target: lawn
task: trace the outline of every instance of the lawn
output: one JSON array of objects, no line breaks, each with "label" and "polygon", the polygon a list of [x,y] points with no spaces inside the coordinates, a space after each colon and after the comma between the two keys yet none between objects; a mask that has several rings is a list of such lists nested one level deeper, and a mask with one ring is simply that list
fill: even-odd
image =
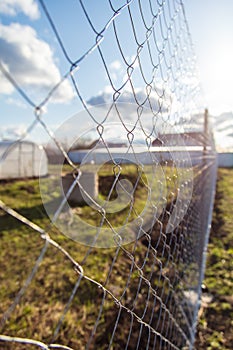
[{"label": "lawn", "polygon": [[[161,228],[159,226],[152,232],[153,242],[156,242],[156,260],[154,257],[148,237],[128,244],[126,249],[120,250],[116,247],[105,249],[94,249],[72,241],[52,226],[41,202],[38,180],[33,179],[26,181],[14,181],[0,184],[0,197],[3,202],[42,228],[48,230],[50,237],[63,247],[67,253],[52,243],[47,246],[40,233],[0,210],[1,225],[0,240],[1,238],[0,271],[1,288],[0,293],[0,315],[4,315],[0,324],[0,331],[11,336],[38,339],[46,343],[62,343],[77,349],[84,350],[88,340],[92,338],[92,332],[98,320],[98,325],[94,339],[89,349],[107,350],[113,330],[117,331],[110,349],[121,350],[130,333],[128,349],[134,349],[139,339],[139,349],[146,349],[147,343],[152,347],[154,340],[152,333],[148,342],[148,332],[137,322],[132,322],[132,314],[128,313],[124,307],[132,310],[146,322],[150,322],[159,333],[166,336],[168,331],[165,326],[169,324],[163,305],[169,301],[172,311],[174,300],[169,298],[169,281],[176,281],[176,275],[184,272],[177,270],[174,276],[174,262],[166,263],[174,243],[169,247],[164,235],[160,235]],[[231,325],[232,313],[232,227],[231,210],[233,202],[233,170],[220,169],[215,207],[205,282],[206,287],[213,298],[207,307],[203,308],[198,328],[197,349],[232,349]],[[174,198],[174,189],[176,185],[176,174],[169,167],[165,171],[168,187],[167,199],[170,206]],[[142,190],[145,179],[140,176],[136,193],[138,201],[134,202],[135,212],[140,211],[140,206],[145,200],[145,194]],[[10,350],[35,350],[34,345],[0,343],[0,348]],[[105,199],[109,190],[108,185],[109,170],[105,168],[100,175],[104,178],[106,186],[100,189],[102,199]],[[92,216],[89,208],[80,206],[80,214],[89,216],[89,222],[96,222],[97,218]],[[160,298],[153,298],[148,293],[147,280]],[[135,169],[122,169],[129,175],[130,181],[135,177]],[[70,256],[82,266],[84,277],[77,273],[79,266],[74,264]],[[170,338],[179,345],[176,332],[171,331]],[[112,295],[121,300],[121,309]],[[176,246],[182,237],[176,236]],[[116,218],[120,223],[124,216]],[[17,303],[11,303],[18,296]],[[177,317],[183,318],[177,310]],[[155,349],[160,348],[160,341]],[[112,191],[113,200],[116,193]],[[100,288],[100,284],[107,289]]]},{"label": "lawn", "polygon": [[[46,343],[61,343],[76,349],[83,350],[90,339],[90,349],[107,350],[114,328],[116,332],[111,348],[121,350],[130,332],[129,349],[133,349],[137,341],[142,348],[156,341],[153,333],[149,339],[147,330],[142,330],[139,322],[132,322],[132,315],[125,310],[133,310],[134,314],[157,327],[158,332],[165,335],[166,331],[160,328],[168,322],[162,306],[167,301],[169,290],[168,279],[172,271],[167,263],[166,270],[162,274],[161,267],[168,255],[167,247],[164,237],[160,237],[160,226],[152,234],[157,243],[156,256],[151,249],[149,237],[127,244],[127,249],[116,247],[105,249],[94,249],[73,241],[59,231],[56,227],[52,226],[41,201],[38,179],[3,182],[0,187],[0,198],[9,207],[35,224],[49,232],[50,238],[57,243],[47,245],[41,233],[1,210],[1,233],[0,278],[1,282],[0,297],[1,333],[15,337],[37,339]],[[122,171],[136,187],[133,205],[134,213],[140,211],[145,201],[145,187],[148,191],[146,180],[136,169],[123,166]],[[170,206],[174,198],[177,178],[175,169],[167,167],[164,171],[167,178],[167,198]],[[100,171],[100,178],[104,179],[99,189],[103,201],[112,185],[112,175],[106,167]],[[52,191],[53,176],[50,178],[42,180],[41,184],[55,200],[60,201],[59,193]],[[80,216],[84,216],[94,224],[98,218],[92,216],[93,209],[82,205],[78,208]],[[14,343],[14,350],[35,349],[34,345],[29,345]],[[124,210],[112,219],[121,223],[125,218]],[[12,350],[12,343],[1,343],[0,348]],[[148,286],[155,289],[159,299],[148,292]],[[98,321],[98,325],[93,342],[92,332]],[[121,331],[116,330],[119,321],[121,325]],[[112,191],[112,199],[116,197],[116,191]],[[117,302],[120,298],[122,305],[120,309]],[[80,275],[80,265],[84,273]],[[162,318],[164,323],[158,321]],[[72,262],[80,262],[76,265]]]},{"label": "lawn", "polygon": [[[200,317],[197,334],[196,348],[203,350],[229,350],[233,349],[233,218],[232,214],[233,202],[233,169],[219,169],[215,201],[210,239],[208,247],[208,254],[204,285],[204,304],[200,311]],[[205,294],[208,301],[205,304]]]}]

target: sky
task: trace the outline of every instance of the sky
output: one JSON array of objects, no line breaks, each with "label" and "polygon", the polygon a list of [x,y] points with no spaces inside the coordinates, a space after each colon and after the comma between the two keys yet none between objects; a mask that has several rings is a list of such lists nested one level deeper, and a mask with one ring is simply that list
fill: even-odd
[{"label": "sky", "polygon": [[[83,99],[91,104],[110,102],[113,91],[103,63],[97,50],[94,33],[104,28],[104,41],[99,35],[98,40],[104,56],[103,58],[114,86],[119,89],[124,84],[128,103],[132,98],[127,81],[126,65],[118,49],[112,23],[107,23],[113,13],[107,0],[93,2],[89,0],[84,1],[91,25],[86,17],[79,1],[44,1],[51,16],[64,46],[59,45],[44,10],[37,0],[0,0],[0,60],[3,70],[10,75],[26,94],[27,101],[0,72],[0,138],[16,138],[22,136],[35,119],[33,104],[37,105],[42,102],[43,122],[54,132],[64,121],[78,113],[77,122],[81,124],[87,117],[82,113],[83,107],[70,78],[63,80],[46,104],[42,101],[69,70],[72,62],[79,60],[77,67],[73,72],[77,88]],[[205,96],[204,106],[208,108],[211,114],[216,116],[215,123],[217,142],[221,143],[224,136],[224,146],[233,147],[233,124],[232,120],[233,104],[232,94],[233,72],[233,18],[233,0],[184,0],[184,6],[196,54],[200,80]],[[137,47],[126,11],[122,10],[117,19],[116,31],[127,63],[136,73],[140,68],[136,58]],[[136,96],[140,102],[145,98],[145,91],[141,88],[143,81],[140,74],[133,74],[132,79]],[[132,14],[135,19],[136,35],[139,42],[143,39],[142,34],[144,27],[142,21],[136,19],[138,8],[132,4]],[[171,115],[179,105],[171,91],[167,89],[163,104],[164,114],[168,110],[169,100],[173,98],[173,110],[168,111]],[[46,132],[37,124],[28,135],[39,142],[46,140]],[[146,68],[149,64],[142,50],[141,59],[145,68],[144,72],[146,81],[150,79],[150,73]],[[149,1],[144,1],[143,10],[145,23],[149,22],[147,15]],[[161,76],[159,76],[156,88],[158,95],[162,91]],[[126,1],[112,0],[113,6],[123,6]],[[157,32],[158,50],[162,45],[162,34]],[[159,98],[152,94],[152,102],[155,106],[159,105]],[[131,123],[136,121],[129,118]],[[89,53],[83,58],[84,53]],[[122,98],[122,103],[127,101]]]},{"label": "sky", "polygon": [[206,97],[206,104],[212,114],[218,115],[223,112],[233,111],[232,84],[233,86],[233,23],[232,19],[233,13],[233,1],[229,0],[224,0],[220,1],[216,0],[185,0],[186,13],[197,57],[198,65],[200,73],[200,77]]}]

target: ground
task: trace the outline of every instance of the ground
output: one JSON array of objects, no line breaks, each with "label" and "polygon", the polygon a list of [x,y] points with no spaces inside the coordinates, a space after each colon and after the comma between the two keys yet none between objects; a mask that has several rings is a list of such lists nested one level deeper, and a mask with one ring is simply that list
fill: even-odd
[{"label": "ground", "polygon": [[200,313],[200,317],[197,332],[196,349],[199,350],[229,350],[233,349],[233,220],[232,216],[233,200],[233,169],[218,169],[218,176],[215,201],[213,216],[212,226],[208,248],[207,264],[203,289],[205,302],[205,294],[208,302],[203,304]]},{"label": "ground", "polygon": [[[233,345],[233,306],[232,289],[233,285],[233,250],[232,246],[233,238],[232,212],[233,202],[233,169],[219,169],[213,219],[208,250],[207,266],[203,288],[205,303],[202,304],[197,332],[197,338],[195,346],[197,350],[233,350]],[[6,334],[22,337],[31,337],[35,339],[41,339],[45,342],[51,341],[51,331],[57,324],[70,297],[77,279],[77,274],[69,260],[61,252],[51,245],[43,256],[42,262],[34,277],[22,294],[21,301],[5,324]],[[10,306],[27,276],[43,252],[44,242],[36,231],[24,225],[12,217],[0,211],[2,222],[1,232],[0,279],[2,283],[0,291],[0,314]],[[70,340],[69,345],[77,349],[84,349],[83,344],[87,341],[93,326],[93,322],[98,318],[99,307],[93,309],[93,305],[100,305],[103,297],[101,291],[98,286],[85,279],[81,279],[79,292],[73,300],[72,308],[68,311],[56,338],[57,342],[63,342],[69,334]],[[6,204],[45,229],[49,224],[49,220],[45,214],[39,192],[37,179],[28,181],[18,181],[1,184],[0,189],[1,198]],[[85,265],[86,274],[92,278],[106,284],[116,296],[121,295],[131,264],[130,255],[119,254],[114,264],[114,268],[108,276],[109,262],[114,259],[115,253],[114,249],[95,251],[87,259]],[[111,333],[117,316],[118,310],[111,299],[107,297],[104,304],[104,316],[100,319],[97,336],[98,350],[104,349],[105,337],[107,330]],[[54,229],[50,235],[79,261],[83,261],[88,249],[81,245],[76,245],[75,251],[73,241],[60,234]],[[141,267],[147,253],[147,246],[145,242],[136,248],[135,262]],[[129,286],[131,293],[136,293],[139,279],[138,271],[133,269]],[[130,317],[127,312],[122,312],[120,322],[124,324],[127,332],[130,325]],[[140,331],[139,327],[132,330],[132,348],[134,348]],[[120,345],[127,333],[121,332],[118,342],[114,344],[114,350],[123,348]],[[139,300],[145,300],[147,287],[142,285],[142,291]],[[151,272],[150,264],[145,264],[144,276],[149,276]],[[140,314],[144,309],[144,304],[140,302],[134,306]],[[1,344],[0,348],[12,350],[12,344]],[[13,346],[18,350],[33,348],[21,346]],[[125,294],[124,298],[127,306],[131,299]],[[148,263],[151,257],[147,255]],[[164,290],[164,299],[166,294]]]}]

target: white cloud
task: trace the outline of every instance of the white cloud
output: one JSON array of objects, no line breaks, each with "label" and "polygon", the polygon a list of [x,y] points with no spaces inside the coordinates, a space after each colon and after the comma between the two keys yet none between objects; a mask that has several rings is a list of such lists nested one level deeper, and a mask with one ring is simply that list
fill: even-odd
[{"label": "white cloud", "polygon": [[111,78],[113,82],[117,82],[118,78],[123,75],[124,69],[120,61],[118,60],[116,60],[112,62],[109,65],[109,71]]},{"label": "white cloud", "polygon": [[[129,77],[127,73],[128,66],[120,61],[118,60],[116,60],[112,62],[108,65],[109,71],[112,81],[116,83],[117,81],[121,84],[125,84],[128,79],[129,81]],[[135,70],[136,69],[139,67],[138,59],[136,59],[136,56],[127,56],[126,59],[126,61],[130,63],[131,67],[131,69]],[[129,82],[125,85],[129,85],[130,86]]]},{"label": "white cloud", "polygon": [[[133,110],[138,107],[138,103],[142,103],[144,108],[148,110],[148,113],[151,113],[151,107],[156,113],[159,109],[163,112],[168,112],[173,104],[174,104],[175,96],[173,96],[167,91],[159,87],[156,88],[157,91],[153,90],[148,94],[146,90],[142,88],[135,88],[133,93],[129,86],[126,86],[116,102],[129,104],[129,107]],[[98,107],[98,104],[101,108],[103,104],[107,104],[112,103],[113,99],[113,90],[107,87],[97,95],[90,98],[87,102],[89,105]]]},{"label": "white cloud", "polygon": [[[129,123],[133,125],[139,124],[137,119],[140,115],[140,122],[142,127],[148,130],[152,131],[154,126],[156,123],[156,130],[158,130],[162,127],[163,123],[167,123],[170,125],[180,121],[180,113],[178,112],[179,104],[174,94],[173,94],[161,87],[157,87],[149,92],[142,88],[135,88],[133,93],[129,86],[125,86],[115,104],[123,122],[124,123]],[[94,107],[93,113],[96,119],[98,118],[98,109],[101,116],[98,120],[101,122],[108,113],[110,107],[113,102],[113,92],[108,86],[104,91],[100,92],[95,96],[91,97],[87,102],[89,106]],[[108,115],[108,122],[110,119],[114,122],[119,121],[119,114],[112,111],[111,119]],[[141,103],[142,109],[138,108]],[[156,115],[156,118],[152,117]]]},{"label": "white cloud", "polygon": [[[13,93],[14,89],[13,85],[7,80],[1,72],[0,70],[0,82],[1,80],[0,89],[0,94],[2,93],[6,94],[10,94]],[[8,74],[9,72],[9,70],[7,66],[3,63],[3,67]]]},{"label": "white cloud", "polygon": [[213,131],[214,131],[217,150],[223,150],[228,148],[232,149],[233,147],[233,125],[232,121],[233,117],[233,113],[231,112],[222,113],[222,114],[213,118]]},{"label": "white cloud", "polygon": [[[31,27],[17,23],[13,23],[8,26],[0,24],[0,57],[6,69],[12,76],[19,86],[24,89],[28,89],[31,97],[43,99],[56,84],[60,82],[61,78],[59,70],[55,64],[55,59],[52,51],[48,43],[38,38],[36,31]],[[53,102],[68,102],[74,95],[71,85],[66,79],[59,87],[55,94],[53,96]],[[10,94],[13,92],[6,80],[2,78],[0,91],[1,93]]]},{"label": "white cloud", "polygon": [[134,68],[134,69],[139,67],[139,63],[138,58],[136,55],[131,55],[133,56],[126,56],[126,60],[130,65],[130,66]]},{"label": "white cloud", "polygon": [[22,100],[17,99],[10,97],[8,99],[7,97],[6,103],[9,105],[14,105],[14,106],[26,109],[27,108],[27,104],[23,102],[22,101]]},{"label": "white cloud", "polygon": [[40,14],[37,3],[33,0],[1,0],[0,3],[0,13],[10,16],[16,16],[19,12],[23,13],[31,19],[34,20],[39,18]]},{"label": "white cloud", "polygon": [[111,63],[110,62],[109,68],[113,70],[120,70],[122,67],[122,65],[120,61],[116,60],[114,61]]},{"label": "white cloud", "polygon": [[24,136],[24,133],[25,135],[27,129],[26,125],[20,124],[22,125],[10,125],[6,127],[1,127],[0,131],[0,135],[1,133],[3,139],[15,139]]}]

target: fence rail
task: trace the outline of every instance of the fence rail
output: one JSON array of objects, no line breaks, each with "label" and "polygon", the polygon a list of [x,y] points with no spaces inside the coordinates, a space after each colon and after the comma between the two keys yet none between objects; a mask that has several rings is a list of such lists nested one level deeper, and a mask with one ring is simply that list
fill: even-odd
[{"label": "fence rail", "polygon": [[[31,120],[23,134],[14,143],[20,143],[26,138],[33,139],[42,131],[47,135],[45,147],[49,161],[49,173],[46,178],[1,181],[1,269],[0,347],[6,349],[119,349],[193,349],[213,204],[216,176],[216,157],[211,127],[208,123],[208,113],[205,109],[197,71],[194,51],[182,0],[130,0],[117,2],[112,0],[97,2],[84,1],[52,3],[44,0],[32,1],[34,12],[24,12],[32,20],[35,16],[43,25],[34,28],[18,23],[17,32],[23,29],[30,39],[18,53],[19,61],[7,60],[6,51],[18,46],[0,34],[7,50],[0,51],[0,72],[5,84],[11,84],[11,88],[27,106]],[[15,31],[15,23],[5,25],[4,31]],[[0,157],[0,170],[4,167],[7,157]],[[59,127],[52,125],[57,115]]]}]

